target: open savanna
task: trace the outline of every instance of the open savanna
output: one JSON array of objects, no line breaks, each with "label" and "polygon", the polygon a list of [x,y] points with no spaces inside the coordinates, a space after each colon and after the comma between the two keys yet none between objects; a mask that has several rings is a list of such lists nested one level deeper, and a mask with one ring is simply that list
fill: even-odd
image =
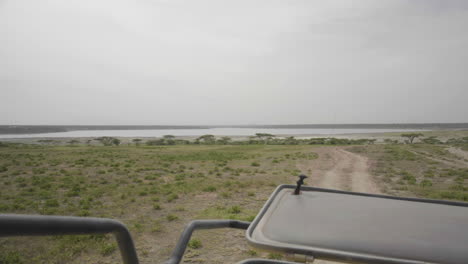
[{"label": "open savanna", "polygon": [[[277,185],[283,183],[292,183],[299,172],[296,168],[296,162],[318,158],[310,146],[269,146],[259,145],[249,146],[209,145],[149,147],[145,146],[120,146],[116,147],[88,146],[9,145],[0,147],[0,213],[7,213],[86,216],[115,218],[125,223],[133,234],[142,263],[158,263],[169,254],[185,224],[194,219],[221,218],[252,220],[268,196]],[[9,238],[0,240],[0,262],[49,263],[118,263],[120,258],[113,236],[67,236],[40,238]],[[233,248],[231,254],[247,256],[251,251],[238,252]],[[221,236],[220,243],[224,243],[225,237]],[[203,246],[211,241],[202,240]]]},{"label": "open savanna", "polygon": [[[0,213],[88,216],[115,218],[126,224],[132,233],[142,263],[162,263],[170,254],[184,226],[191,220],[221,218],[251,221],[277,185],[295,182],[299,172],[311,176],[305,183],[319,187],[322,181],[337,189],[355,190],[352,183],[346,184],[358,175],[352,172],[368,173],[381,192],[395,195],[468,201],[468,143],[461,139],[467,135],[463,133],[458,140],[428,144],[417,140],[412,144],[390,141],[378,143],[366,142],[361,145],[312,145],[318,141],[300,142],[296,145],[270,145],[266,144],[244,145],[178,145],[164,146],[130,145],[108,146],[88,145],[0,144]],[[120,257],[114,237],[104,235],[0,238],[0,263],[120,263]],[[232,263],[252,256],[281,257],[277,254],[266,254],[251,248],[246,243],[243,230],[207,230],[195,232],[184,259],[184,263]],[[333,182],[323,179],[334,176]]]}]

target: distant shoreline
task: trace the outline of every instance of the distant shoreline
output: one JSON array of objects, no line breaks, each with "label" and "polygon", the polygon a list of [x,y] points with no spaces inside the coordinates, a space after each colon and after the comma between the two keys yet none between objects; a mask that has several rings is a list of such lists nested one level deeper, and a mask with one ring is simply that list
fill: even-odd
[{"label": "distant shoreline", "polygon": [[0,135],[13,134],[31,134],[48,133],[93,130],[159,130],[182,129],[202,129],[225,128],[242,128],[265,129],[404,129],[427,130],[450,130],[459,129],[463,130],[468,129],[468,123],[412,123],[400,124],[396,123],[394,124],[300,124],[278,125],[225,125],[207,126],[203,125],[199,126],[182,125],[178,126],[162,125],[0,125]]}]

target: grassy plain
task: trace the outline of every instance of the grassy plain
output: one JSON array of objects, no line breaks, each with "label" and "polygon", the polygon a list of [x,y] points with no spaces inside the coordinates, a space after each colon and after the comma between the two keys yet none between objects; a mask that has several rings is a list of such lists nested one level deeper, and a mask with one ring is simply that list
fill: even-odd
[{"label": "grassy plain", "polygon": [[458,200],[468,202],[468,157],[464,156],[468,153],[461,150],[466,149],[466,144],[455,146],[423,144],[386,144],[382,145],[356,146],[348,148],[348,150],[368,157],[371,162],[371,173],[382,188],[385,193],[398,196],[414,196],[433,199],[441,199]]},{"label": "grassy plain", "polygon": [[[293,183],[300,172],[298,164],[310,164],[312,159],[320,163],[316,145],[233,145],[111,146],[4,144],[0,146],[0,213],[89,216],[115,218],[125,223],[132,232],[142,263],[160,263],[169,256],[184,225],[194,219],[230,218],[251,221],[265,201],[278,184]],[[460,150],[468,150],[466,144],[451,145],[443,144],[391,144],[333,146],[368,157],[372,174],[385,193],[397,195],[468,201],[468,160]],[[120,263],[118,249],[112,236],[94,235],[90,236],[76,236],[5,238],[0,239],[0,263]],[[195,233],[184,259],[185,263],[232,263],[261,253],[248,247],[241,231],[202,231]],[[274,253],[271,258],[281,258]],[[332,146],[320,146],[325,149]],[[315,167],[310,167],[312,174]]]},{"label": "grassy plain", "polygon": [[[221,218],[252,220],[270,193],[278,184],[293,182],[299,171],[295,168],[296,161],[315,159],[317,155],[310,146],[266,146],[262,145],[246,146],[207,146],[203,145],[150,147],[146,146],[122,146],[116,147],[78,146],[9,145],[0,148],[0,183],[2,190],[0,194],[0,213],[89,216],[115,218],[124,222],[132,232],[143,263],[158,263],[161,258],[167,257],[184,225],[194,219]],[[112,236],[63,236],[44,238],[10,238],[0,240],[0,262],[31,263],[111,263],[118,262],[120,257]],[[244,252],[245,256],[253,253]]]}]

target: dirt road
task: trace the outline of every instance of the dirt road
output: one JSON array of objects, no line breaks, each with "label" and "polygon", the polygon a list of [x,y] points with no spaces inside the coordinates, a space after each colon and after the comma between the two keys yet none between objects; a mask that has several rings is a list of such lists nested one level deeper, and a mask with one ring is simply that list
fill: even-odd
[{"label": "dirt road", "polygon": [[307,184],[318,187],[350,191],[372,193],[381,193],[377,185],[376,185],[369,172],[368,160],[366,157],[350,152],[338,147],[336,148],[332,148],[331,147],[318,149],[319,158],[310,162],[309,164],[301,164],[297,167],[302,171],[307,172],[311,172],[311,177],[307,180]]},{"label": "dirt road", "polygon": [[450,147],[449,149],[448,147],[448,151],[453,154],[458,158],[457,162],[463,166],[468,166],[468,151],[465,151],[459,148],[454,147]]},{"label": "dirt road", "polygon": [[[369,166],[367,158],[354,153],[349,152],[341,148],[332,148],[328,147],[316,151],[319,155],[318,159],[314,160],[307,164],[302,164],[298,165],[298,168],[305,172],[310,172],[312,176],[306,180],[307,184],[312,186],[326,188],[359,192],[372,193],[377,194],[381,192],[369,173]],[[315,260],[313,264],[339,264],[339,262],[334,262],[322,260]]]},{"label": "dirt road", "polygon": [[[314,146],[311,150],[319,155],[318,159],[308,160],[300,160],[295,165],[302,172],[310,177],[306,180],[306,185],[327,188],[372,193],[379,193],[379,190],[375,184],[369,172],[369,166],[367,158],[344,150],[343,147],[328,147],[315,148]],[[184,263],[234,263],[247,257],[244,252],[249,252],[250,248],[245,239],[245,234],[243,231],[209,230],[196,231],[196,237],[201,239],[204,244],[202,248],[195,250],[188,250],[185,255]],[[209,196],[205,195],[196,197],[195,203],[207,203],[217,198],[214,193]],[[267,199],[271,193],[272,189],[267,189],[266,193],[258,193],[255,198],[262,201]],[[261,251],[254,251],[257,257],[264,258],[268,258],[268,253]],[[320,260],[315,260],[312,264],[334,264],[337,262],[332,262]],[[245,208],[250,203],[252,198],[248,198],[245,202],[240,204]],[[291,180],[297,179],[291,176]],[[171,244],[168,249],[173,247]]]}]

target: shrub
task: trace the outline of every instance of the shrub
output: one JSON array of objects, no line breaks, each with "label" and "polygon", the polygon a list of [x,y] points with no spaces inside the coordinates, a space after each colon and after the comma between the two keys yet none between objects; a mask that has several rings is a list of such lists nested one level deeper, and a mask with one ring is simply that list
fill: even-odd
[{"label": "shrub", "polygon": [[260,164],[256,162],[252,162],[251,165],[251,166],[255,167],[259,167],[260,165]]},{"label": "shrub", "polygon": [[215,192],[216,191],[216,187],[212,186],[208,186],[202,190],[205,192]]},{"label": "shrub", "polygon": [[416,184],[416,178],[414,176],[407,172],[403,171],[402,173],[403,177],[402,179],[407,182],[407,183],[412,185]]},{"label": "shrub", "polygon": [[174,221],[178,219],[178,217],[176,215],[170,214],[166,216],[166,219],[169,221]]},{"label": "shrub", "polygon": [[55,199],[50,199],[52,200],[47,200],[45,204],[46,207],[59,207],[59,202]]},{"label": "shrub", "polygon": [[18,252],[14,251],[15,252],[2,252],[0,255],[0,263],[5,264],[19,264],[24,263],[24,262],[21,256]]},{"label": "shrub", "polygon": [[170,202],[171,202],[179,198],[177,194],[173,193],[171,193],[168,197],[167,201]]},{"label": "shrub", "polygon": [[269,253],[268,256],[269,259],[281,260],[283,257],[281,254],[277,253]]},{"label": "shrub", "polygon": [[188,247],[192,249],[197,249],[202,247],[202,242],[198,239],[191,239],[188,244]]},{"label": "shrub", "polygon": [[160,223],[158,222],[154,222],[151,228],[151,232],[158,232],[162,231],[162,227]]},{"label": "shrub", "polygon": [[421,181],[420,186],[423,187],[430,187],[432,186],[432,182],[430,180],[424,179],[426,180]]},{"label": "shrub", "polygon": [[251,249],[250,248],[247,252],[248,255],[252,257],[259,255],[258,254],[255,250]]},{"label": "shrub", "polygon": [[113,243],[107,243],[103,245],[100,250],[101,255],[106,256],[107,256],[114,252],[117,248],[117,246]]},{"label": "shrub", "polygon": [[230,198],[231,196],[229,192],[223,192],[220,194],[222,198]]},{"label": "shrub", "polygon": [[229,208],[227,212],[231,214],[239,214],[241,211],[241,207],[236,205],[237,206],[233,206]]}]

